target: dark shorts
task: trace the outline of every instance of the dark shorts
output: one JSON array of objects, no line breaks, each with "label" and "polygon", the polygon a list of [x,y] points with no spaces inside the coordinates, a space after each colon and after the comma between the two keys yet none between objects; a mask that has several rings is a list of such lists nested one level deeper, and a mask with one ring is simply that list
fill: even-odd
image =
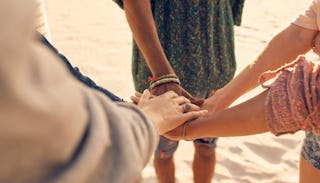
[{"label": "dark shorts", "polygon": [[[155,154],[156,157],[165,158],[172,156],[178,147],[179,141],[175,141],[165,138],[167,137],[161,136],[160,135],[159,143],[157,148]],[[215,149],[218,138],[214,138],[210,137],[211,138],[207,138],[197,139],[193,141],[195,143],[207,145],[207,146]]]},{"label": "dark shorts", "polygon": [[[156,157],[165,158],[172,156],[176,150],[179,144],[179,141],[177,141],[171,140],[163,136],[160,136],[159,143],[156,150],[155,155]],[[215,148],[218,138],[210,137],[206,137],[208,138],[203,138],[194,140],[193,142],[198,144],[202,144],[206,145],[211,148]],[[201,97],[206,98],[210,95],[208,94],[197,95],[199,96],[203,96]]]},{"label": "dark shorts", "polygon": [[315,134],[311,132],[306,132],[306,136],[304,140],[301,152],[302,157],[311,164],[311,165],[319,170],[320,170],[320,135]]}]

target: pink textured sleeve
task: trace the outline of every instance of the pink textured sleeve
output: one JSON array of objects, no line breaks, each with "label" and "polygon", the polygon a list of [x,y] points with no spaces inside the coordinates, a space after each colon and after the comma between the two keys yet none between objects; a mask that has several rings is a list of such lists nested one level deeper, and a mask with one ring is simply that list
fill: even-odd
[{"label": "pink textured sleeve", "polygon": [[[267,86],[269,89],[265,104],[265,119],[270,131],[276,135],[279,135],[289,133],[293,133],[299,130],[312,131],[316,133],[320,132],[320,74],[320,64],[314,64],[311,62],[306,61],[304,57],[300,57],[294,64],[291,64],[292,68],[284,67],[276,71],[278,74],[274,81],[271,85]],[[270,72],[263,74],[261,77],[264,82],[269,79],[264,76],[271,76]]]}]

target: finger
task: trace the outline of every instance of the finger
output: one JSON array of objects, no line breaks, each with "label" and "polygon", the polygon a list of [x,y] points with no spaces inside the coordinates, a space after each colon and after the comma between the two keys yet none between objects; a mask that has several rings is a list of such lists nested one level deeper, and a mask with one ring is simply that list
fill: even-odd
[{"label": "finger", "polygon": [[162,95],[169,97],[169,98],[173,98],[178,97],[178,94],[173,91],[169,91],[165,93]]},{"label": "finger", "polygon": [[185,113],[182,115],[184,119],[184,121],[186,121],[198,118],[204,116],[208,113],[208,110],[200,110],[198,111],[192,111]]},{"label": "finger", "polygon": [[214,89],[210,91],[210,96],[211,96],[215,95],[216,91],[216,89],[215,91]]},{"label": "finger", "polygon": [[147,90],[144,90],[142,95],[141,96],[140,101],[144,101],[149,100],[149,99],[151,95],[149,91],[150,90],[145,89]]},{"label": "finger", "polygon": [[142,93],[136,91],[135,94],[136,97],[141,97],[142,95]]},{"label": "finger", "polygon": [[181,106],[181,111],[185,113],[191,111],[196,111],[200,110],[200,107],[196,105],[189,103],[187,103]]},{"label": "finger", "polygon": [[156,97],[156,95],[153,95],[150,91],[149,89],[150,95],[150,97],[151,99]]},{"label": "finger", "polygon": [[130,97],[133,102],[133,103],[138,104],[140,100],[140,97],[132,96]]},{"label": "finger", "polygon": [[187,102],[186,104],[182,105],[182,112],[184,113],[190,111],[191,107]]},{"label": "finger", "polygon": [[177,104],[182,105],[180,104],[190,103],[190,100],[182,96],[179,96],[173,99]]},{"label": "finger", "polygon": [[189,106],[190,106],[190,110],[188,111],[199,111],[201,108],[198,106],[194,104],[190,103]]},{"label": "finger", "polygon": [[[139,98],[142,96],[142,93],[138,92],[135,92],[135,96]],[[151,94],[150,90],[148,90],[150,94],[150,98],[152,98],[157,97],[155,95]]]}]

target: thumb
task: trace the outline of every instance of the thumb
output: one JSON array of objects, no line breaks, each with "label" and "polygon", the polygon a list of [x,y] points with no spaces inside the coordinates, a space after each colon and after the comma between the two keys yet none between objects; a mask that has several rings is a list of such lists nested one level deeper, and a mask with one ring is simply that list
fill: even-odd
[{"label": "thumb", "polygon": [[150,98],[151,94],[147,88],[145,91],[144,89],[142,96],[141,95],[141,100],[148,100]]}]

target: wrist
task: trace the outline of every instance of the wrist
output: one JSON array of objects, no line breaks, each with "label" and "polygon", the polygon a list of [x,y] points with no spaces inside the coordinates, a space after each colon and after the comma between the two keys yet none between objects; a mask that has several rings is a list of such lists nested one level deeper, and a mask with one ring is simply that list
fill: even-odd
[{"label": "wrist", "polygon": [[145,113],[148,118],[154,125],[157,130],[158,134],[162,135],[162,133],[163,133],[161,128],[160,126],[162,118],[159,114],[159,113],[153,111],[148,108],[141,108],[141,110]]},{"label": "wrist", "polygon": [[222,108],[226,108],[232,104],[238,97],[237,93],[233,91],[236,91],[230,87],[226,86],[222,88],[217,90],[215,93],[215,97],[218,98],[221,103],[223,103],[223,104]]},{"label": "wrist", "polygon": [[197,133],[196,135],[197,128],[196,130],[197,126],[197,122],[193,121],[189,121],[185,123],[183,133],[183,139],[187,141],[191,141],[198,138]]},{"label": "wrist", "polygon": [[[166,58],[161,58],[163,59],[155,60],[153,59],[152,62],[153,60],[152,64],[150,61],[150,65],[148,65],[151,71],[153,77],[159,77],[165,75],[171,74],[175,74],[175,73],[171,66]],[[157,63],[159,64],[154,64]],[[151,57],[153,58],[155,57]]]}]

